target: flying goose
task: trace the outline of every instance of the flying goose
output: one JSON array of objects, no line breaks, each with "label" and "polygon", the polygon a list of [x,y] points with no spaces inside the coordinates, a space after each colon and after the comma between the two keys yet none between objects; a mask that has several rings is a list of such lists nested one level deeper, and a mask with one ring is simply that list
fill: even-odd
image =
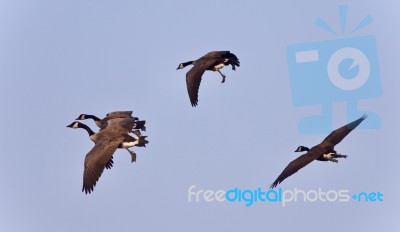
[{"label": "flying goose", "polygon": [[[95,134],[91,129],[91,128],[84,124],[79,122],[74,122],[67,126],[67,127],[76,129],[77,128],[81,128],[85,129],[88,133],[89,134],[89,138],[96,144],[98,138]],[[107,169],[111,169],[113,166],[113,157],[111,156],[110,160],[106,163],[105,168]],[[133,157],[132,158],[133,160]]]},{"label": "flying goose", "polygon": [[[134,146],[141,147],[145,147],[145,144],[149,143],[148,142],[148,141],[144,139],[148,136],[143,136],[139,135],[138,137],[135,133],[135,137],[133,137],[128,134],[126,136],[125,134],[125,139],[118,148],[123,148],[127,150],[130,154],[131,156],[131,162],[135,162],[136,160],[136,153],[133,151],[128,149]],[[85,129],[88,133],[89,134],[89,138],[95,143],[97,143],[98,138],[97,133],[93,132],[90,127],[85,124],[76,121],[67,126],[67,127],[74,128],[74,129],[79,128]],[[111,160],[110,162],[111,164],[109,168],[105,167],[108,169],[112,167],[113,161]],[[124,126],[120,124],[122,120],[119,120],[120,126],[122,127]],[[111,119],[115,122],[118,122],[114,119]],[[126,131],[130,129],[125,127]],[[134,145],[130,146],[130,144],[131,143]]]},{"label": "flying goose", "polygon": [[104,129],[107,125],[107,121],[111,119],[118,118],[131,118],[135,119],[135,124],[134,124],[132,129],[139,129],[143,131],[146,131],[145,122],[147,121],[139,121],[139,117],[132,117],[132,111],[114,111],[116,112],[111,112],[107,114],[105,118],[101,119],[93,115],[87,114],[82,114],[78,116],[79,117],[74,120],[80,120],[93,119],[95,123],[100,129]]},{"label": "flying goose", "polygon": [[96,145],[90,150],[85,159],[82,191],[83,191],[87,194],[92,192],[105,167],[106,168],[111,168],[113,163],[112,156],[117,148],[123,148],[129,151],[132,157],[132,162],[136,161],[136,154],[128,149],[129,147],[136,146],[144,147],[148,142],[146,139],[147,136],[141,136],[137,138],[133,138],[128,134],[135,121],[134,119],[126,119],[120,118],[116,119],[108,120],[108,126],[97,133],[95,133],[85,124],[78,122],[74,122],[67,126],[71,128],[84,128],[88,133],[90,138]]},{"label": "flying goose", "polygon": [[307,153],[300,156],[296,159],[289,163],[287,166],[273,183],[270,187],[271,189],[276,187],[280,183],[288,177],[292,175],[302,168],[310,163],[315,160],[324,161],[330,161],[338,163],[337,158],[346,158],[347,155],[338,154],[334,149],[335,145],[339,143],[354,129],[364,120],[367,118],[367,115],[363,115],[363,116],[356,120],[331,132],[321,143],[315,146],[310,149],[304,146],[299,146],[294,152],[300,152],[307,151]]},{"label": "flying goose", "polygon": [[236,66],[240,67],[240,63],[238,59],[234,54],[229,51],[213,51],[208,53],[200,58],[194,61],[190,61],[179,64],[177,70],[185,67],[189,65],[194,65],[186,74],[186,80],[187,88],[190,100],[193,107],[197,106],[198,102],[198,92],[202,76],[206,70],[216,71],[219,72],[222,77],[222,83],[224,83],[226,76],[219,71],[225,66],[232,65],[232,70],[236,70]]}]

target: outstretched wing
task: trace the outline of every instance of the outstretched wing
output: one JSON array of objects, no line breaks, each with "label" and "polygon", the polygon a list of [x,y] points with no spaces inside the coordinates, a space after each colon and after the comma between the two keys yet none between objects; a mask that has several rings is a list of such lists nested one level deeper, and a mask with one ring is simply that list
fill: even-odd
[{"label": "outstretched wing", "polygon": [[133,112],[131,111],[114,111],[116,112],[111,112],[106,115],[107,116],[100,121],[102,122],[100,126],[101,130],[103,130],[107,127],[110,120],[121,118],[127,119],[132,118],[136,120],[137,118],[133,118],[132,115]]},{"label": "outstretched wing", "polygon": [[231,54],[230,51],[212,51],[210,52],[209,52],[201,58],[205,57],[214,58],[226,58]]},{"label": "outstretched wing", "polygon": [[320,156],[317,152],[313,151],[310,151],[305,154],[300,156],[288,164],[286,167],[270,187],[270,188],[274,188],[280,183],[288,177],[292,175],[302,168],[304,167]]},{"label": "outstretched wing", "polygon": [[197,106],[198,102],[198,95],[199,87],[201,82],[202,76],[207,69],[213,64],[215,63],[215,60],[207,59],[200,60],[199,58],[199,60],[195,62],[193,67],[186,73],[186,81],[188,93],[191,103],[193,107]]},{"label": "outstretched wing", "polygon": [[354,129],[364,120],[368,117],[364,114],[363,116],[356,120],[348,124],[337,129],[332,132],[321,142],[321,146],[329,147],[333,147],[337,144],[339,143]]},{"label": "outstretched wing", "polygon": [[114,161],[113,163],[113,157],[111,156],[110,160],[106,163],[105,168],[107,169],[111,169],[113,166]]},{"label": "outstretched wing", "polygon": [[228,51],[212,51],[195,61],[194,61],[192,69],[187,72],[186,77],[187,88],[190,100],[193,107],[197,106],[198,102],[198,95],[199,87],[201,82],[202,76],[207,69],[212,70],[211,67],[219,63],[223,63],[232,64],[232,68],[235,69],[235,66],[240,66],[240,63],[236,56]]},{"label": "outstretched wing", "polygon": [[123,133],[123,132],[127,133],[131,131],[136,125],[136,120],[133,118],[116,118],[107,121],[108,125],[106,129],[104,129],[108,132],[105,133],[109,133],[108,131],[116,131],[119,133]]},{"label": "outstretched wing", "polygon": [[115,139],[111,138],[109,139],[100,139],[86,156],[84,165],[83,184],[82,189],[86,194],[91,193],[94,189],[94,187],[99,179],[105,167],[108,166],[113,154],[123,140],[122,138]]},{"label": "outstretched wing", "polygon": [[205,55],[205,57],[211,58],[211,57],[220,61],[225,61],[226,59],[229,61],[225,62],[225,65],[232,65],[232,70],[236,70],[236,66],[240,67],[240,62],[236,55],[232,53],[229,51],[212,51]]},{"label": "outstretched wing", "polygon": [[119,118],[131,118],[132,116],[133,111],[114,111],[116,112],[111,112],[106,115],[107,118],[108,116],[108,119]]}]

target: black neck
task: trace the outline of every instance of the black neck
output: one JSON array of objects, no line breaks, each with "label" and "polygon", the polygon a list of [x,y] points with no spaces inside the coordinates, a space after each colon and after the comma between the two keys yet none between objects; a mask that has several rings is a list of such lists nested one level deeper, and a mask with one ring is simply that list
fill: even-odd
[{"label": "black neck", "polygon": [[89,136],[93,136],[91,135],[95,134],[88,126],[82,123],[79,123],[79,128],[83,128],[84,129],[88,132]]},{"label": "black neck", "polygon": [[191,65],[195,62],[193,61],[187,61],[189,62],[185,62],[181,64],[185,67],[189,65]]},{"label": "black neck", "polygon": [[85,115],[85,117],[89,119],[93,119],[95,121],[99,121],[102,120],[97,117],[93,115]]}]

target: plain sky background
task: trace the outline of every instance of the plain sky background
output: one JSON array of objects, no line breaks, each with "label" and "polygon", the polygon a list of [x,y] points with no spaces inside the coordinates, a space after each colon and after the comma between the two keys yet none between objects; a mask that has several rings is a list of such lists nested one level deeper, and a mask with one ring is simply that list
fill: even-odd
[{"label": "plain sky background", "polygon": [[[398,231],[400,206],[399,167],[399,111],[398,106],[400,81],[398,77],[400,54],[399,12],[400,4],[396,1],[254,1],[123,1],[88,0],[49,1],[0,0],[0,101],[2,126],[0,130],[1,163],[0,174],[0,231],[275,231]],[[382,117],[381,129],[361,129],[352,132],[336,149],[350,157],[337,163],[315,161],[279,185],[284,189],[348,189],[352,192],[379,191],[385,195],[383,203],[293,203],[284,208],[279,204],[264,203],[247,207],[242,203],[188,203],[187,191],[190,185],[196,185],[198,189],[267,188],[288,163],[300,154],[292,153],[298,145],[313,146],[326,136],[322,134],[305,135],[298,132],[298,122],[305,116],[319,113],[319,106],[294,107],[292,103],[286,53],[287,45],[347,37],[332,35],[314,25],[316,18],[321,17],[336,30],[340,29],[338,10],[339,4],[347,4],[349,29],[370,13],[373,23],[351,36],[372,35],[376,36],[383,95],[373,99],[362,99],[359,104],[361,108],[375,112]],[[66,128],[81,112],[101,117],[114,110],[133,110],[135,115],[147,121],[148,148],[135,148],[138,162],[132,164],[127,151],[119,150],[114,155],[114,168],[104,171],[92,195],[85,195],[81,190],[84,157],[93,145],[85,131]],[[198,108],[191,108],[185,85],[185,74],[189,69],[175,70],[179,63],[198,58],[211,50],[229,50],[239,57],[242,66],[234,72],[229,67],[222,70],[227,76],[226,83],[221,84],[219,73],[206,72],[201,83]],[[345,124],[345,102],[336,102],[334,106],[334,128]],[[88,120],[87,125],[95,129],[94,123]]]}]

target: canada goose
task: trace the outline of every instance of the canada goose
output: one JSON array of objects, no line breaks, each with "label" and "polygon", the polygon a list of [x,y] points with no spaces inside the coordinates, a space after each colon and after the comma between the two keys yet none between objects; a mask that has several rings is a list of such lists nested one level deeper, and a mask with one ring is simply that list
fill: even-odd
[{"label": "canada goose", "polygon": [[[76,122],[74,122],[69,125],[66,127],[73,128],[81,128],[85,129],[88,133],[89,134],[89,138],[95,143],[96,143],[98,138],[92,130],[86,125],[82,123]],[[113,166],[113,159],[112,155],[111,157],[107,163],[106,162],[106,166],[105,164],[106,169],[111,169]]]},{"label": "canada goose", "polygon": [[236,66],[240,67],[240,63],[238,59],[234,54],[229,51],[213,51],[208,53],[200,58],[194,61],[190,61],[179,64],[177,70],[185,67],[189,65],[194,65],[186,74],[186,80],[187,88],[190,100],[193,107],[197,106],[198,102],[198,92],[202,76],[206,70],[210,70],[219,72],[222,77],[222,83],[224,83],[226,76],[219,71],[225,66],[232,65],[232,70],[236,70]]},{"label": "canada goose", "polygon": [[[129,150],[129,148],[134,146],[141,147],[145,147],[145,144],[149,143],[148,142],[148,141],[144,139],[148,136],[144,136],[138,135],[140,136],[133,137],[127,134],[125,137],[125,139],[118,148],[123,148],[127,150],[130,153],[131,157],[131,162],[135,162],[136,160],[136,153],[131,150]],[[74,122],[69,125],[66,127],[75,128],[80,128],[84,129],[88,132],[89,136],[90,139],[95,143],[97,143],[98,138],[97,133],[93,132],[90,127],[85,124],[78,122]],[[112,166],[113,162],[111,159],[111,164],[110,169]],[[129,127],[124,129],[129,130]],[[115,122],[115,119],[111,119],[114,120]],[[123,127],[122,125],[119,126]]]},{"label": "canada goose", "polygon": [[123,119],[119,118],[107,121],[109,126],[95,134],[89,127],[82,123],[78,122],[74,122],[67,126],[71,128],[84,128],[89,134],[90,139],[96,144],[88,153],[85,158],[83,181],[83,185],[82,190],[87,194],[92,192],[105,167],[111,163],[112,167],[112,156],[117,148],[124,148],[128,150],[132,156],[132,162],[136,160],[136,155],[127,148],[134,146],[145,146],[148,142],[145,138],[148,136],[142,136],[136,139],[128,135],[129,132],[135,121],[134,119]]},{"label": "canada goose", "polygon": [[331,132],[321,143],[315,146],[310,149],[304,146],[299,146],[294,152],[300,152],[307,151],[307,153],[300,156],[296,159],[289,163],[287,166],[269,188],[274,188],[280,183],[288,177],[292,175],[302,168],[310,163],[315,160],[324,161],[331,161],[337,163],[339,161],[335,158],[346,158],[347,155],[338,154],[334,149],[335,145],[339,143],[354,129],[364,120],[367,118],[367,115],[363,115],[363,116],[356,120]]},{"label": "canada goose", "polygon": [[105,118],[101,119],[93,115],[87,114],[82,114],[78,116],[75,120],[93,119],[95,123],[100,129],[104,129],[107,125],[107,121],[111,119],[118,118],[131,118],[135,119],[135,123],[132,129],[139,129],[143,131],[146,131],[145,122],[147,121],[139,121],[139,118],[135,117],[132,117],[132,111],[118,111],[114,112],[111,112],[107,114]]}]

